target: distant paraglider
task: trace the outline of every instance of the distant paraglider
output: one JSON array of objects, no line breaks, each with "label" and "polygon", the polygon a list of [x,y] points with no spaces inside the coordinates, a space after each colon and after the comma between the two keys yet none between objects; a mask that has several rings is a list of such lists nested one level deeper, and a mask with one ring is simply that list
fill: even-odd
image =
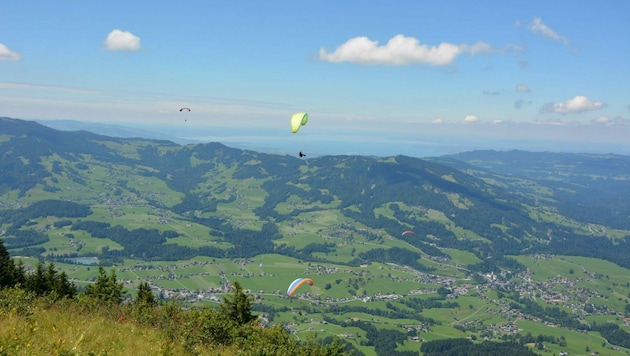
[{"label": "distant paraglider", "polygon": [[[191,109],[187,107],[182,107],[184,108],[180,108],[179,111],[182,112],[190,112],[191,110]],[[185,117],[185,121],[187,122],[187,114]]]},{"label": "distant paraglider", "polygon": [[415,235],[415,233],[411,230],[406,230],[402,232],[401,236],[404,236],[410,234]]},{"label": "distant paraglider", "polygon": [[[298,132],[301,126],[307,125],[306,124],[308,120],[308,114],[304,112],[300,112],[292,115],[290,121],[291,129],[294,134]],[[299,157],[302,158],[306,156],[306,155],[302,153],[302,151],[299,152]]]},{"label": "distant paraglider", "polygon": [[311,286],[315,285],[314,284],[314,281],[310,278],[298,278],[292,282],[288,288],[287,292],[287,296],[292,296],[299,287],[307,283]]}]

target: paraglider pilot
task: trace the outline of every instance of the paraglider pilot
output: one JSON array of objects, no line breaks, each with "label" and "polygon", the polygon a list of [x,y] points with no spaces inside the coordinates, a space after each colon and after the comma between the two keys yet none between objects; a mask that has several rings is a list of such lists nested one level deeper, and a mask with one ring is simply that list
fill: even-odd
[{"label": "paraglider pilot", "polygon": [[306,155],[302,153],[302,151],[299,152],[299,157],[305,157]]}]

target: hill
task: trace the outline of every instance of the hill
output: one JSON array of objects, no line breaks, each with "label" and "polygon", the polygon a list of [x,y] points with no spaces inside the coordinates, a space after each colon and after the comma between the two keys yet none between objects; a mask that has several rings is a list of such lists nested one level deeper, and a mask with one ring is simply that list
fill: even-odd
[{"label": "hill", "polygon": [[[53,260],[81,285],[95,276],[86,263],[94,262],[115,267],[131,288],[138,280],[149,280],[161,298],[177,297],[190,303],[211,303],[230,281],[238,281],[257,295],[258,307],[270,321],[283,324],[297,335],[310,331],[347,335],[362,352],[383,354],[377,337],[363,320],[372,320],[380,331],[391,329],[404,337],[385,350],[419,350],[412,339],[426,340],[449,336],[501,337],[529,330],[515,320],[537,320],[594,333],[593,321],[611,320],[602,316],[624,314],[623,298],[630,290],[625,271],[607,281],[586,262],[572,258],[568,268],[558,270],[551,291],[545,270],[533,277],[541,257],[556,264],[560,254],[602,259],[616,263],[622,272],[630,266],[630,246],[623,217],[628,210],[628,199],[615,199],[613,204],[603,204],[617,190],[622,197],[630,191],[624,171],[629,158],[620,156],[562,155],[522,152],[475,152],[431,159],[396,156],[381,158],[354,156],[325,156],[306,160],[232,148],[216,143],[183,146],[167,141],[102,136],[83,131],[61,132],[33,122],[0,118],[0,182],[2,239],[15,257]],[[293,279],[305,275],[316,276],[316,284],[295,299],[288,299],[282,293]],[[572,282],[587,283],[586,290],[597,290],[597,297],[584,300],[563,284]],[[612,213],[587,214],[588,206],[608,207]],[[562,351],[556,339],[547,347]],[[553,298],[553,288],[562,290],[562,297]],[[533,291],[534,304],[529,304],[527,289]],[[581,345],[578,336],[570,343]]]},{"label": "hill", "polygon": [[474,151],[437,158],[436,162],[443,163],[483,179],[491,184],[495,182],[499,185],[526,197],[535,198],[534,204],[540,204],[535,200],[544,200],[546,204],[555,208],[561,214],[575,220],[626,230],[630,230],[630,203],[630,157],[612,154],[604,155],[557,153],[547,152],[537,153],[521,151]]}]

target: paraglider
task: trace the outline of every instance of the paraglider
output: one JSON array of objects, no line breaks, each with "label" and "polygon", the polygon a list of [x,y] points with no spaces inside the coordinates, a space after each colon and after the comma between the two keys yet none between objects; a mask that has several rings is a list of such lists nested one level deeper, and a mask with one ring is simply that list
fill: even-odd
[{"label": "paraglider", "polygon": [[411,230],[406,230],[402,232],[401,236],[406,236],[404,235],[410,234],[415,235],[415,233]]},{"label": "paraglider", "polygon": [[[191,111],[190,108],[186,107],[182,107],[184,108],[180,108],[179,111],[182,112],[189,112]],[[187,122],[187,114],[185,117],[185,121]]]},{"label": "paraglider", "polygon": [[[297,133],[301,126],[307,125],[306,124],[308,120],[308,114],[304,112],[300,112],[292,115],[290,121],[292,133]],[[299,157],[301,158],[306,156],[301,150],[299,153]]]},{"label": "paraglider", "polygon": [[314,281],[310,278],[298,278],[291,283],[287,290],[287,296],[292,296],[298,288],[304,284],[308,283],[310,286],[314,286]]},{"label": "paraglider", "polygon": [[292,115],[290,121],[292,133],[297,133],[301,126],[307,125],[306,124],[308,120],[308,114],[304,112],[299,112],[301,113],[296,113]]}]

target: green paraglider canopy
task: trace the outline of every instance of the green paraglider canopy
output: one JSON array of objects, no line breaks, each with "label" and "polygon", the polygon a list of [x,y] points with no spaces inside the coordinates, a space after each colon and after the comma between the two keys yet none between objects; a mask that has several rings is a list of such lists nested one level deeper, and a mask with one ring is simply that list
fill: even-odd
[{"label": "green paraglider canopy", "polygon": [[292,133],[297,133],[301,126],[306,125],[306,124],[308,120],[308,114],[304,112],[299,112],[301,113],[297,113],[293,114],[290,121],[291,125]]}]

